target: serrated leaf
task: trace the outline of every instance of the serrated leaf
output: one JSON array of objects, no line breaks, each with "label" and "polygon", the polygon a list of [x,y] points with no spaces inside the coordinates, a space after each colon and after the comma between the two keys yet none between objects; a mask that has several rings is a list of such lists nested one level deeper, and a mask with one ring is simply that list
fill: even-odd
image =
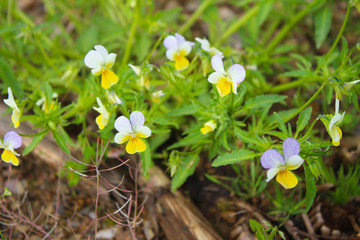
[{"label": "serrated leaf", "polygon": [[312,109],[313,108],[309,107],[300,113],[298,120],[296,124],[297,124],[297,128],[296,132],[297,134],[303,130],[307,125],[310,119],[312,111]]},{"label": "serrated leaf", "polygon": [[239,149],[241,150],[236,150],[230,153],[226,153],[222,155],[217,157],[212,164],[213,167],[216,167],[231,164],[238,163],[242,161],[251,160],[255,157],[259,155],[259,154],[246,149]]},{"label": "serrated leaf", "polygon": [[250,99],[245,103],[244,108],[251,109],[253,110],[258,108],[265,107],[266,107],[275,103],[280,102],[287,98],[287,96],[283,95],[260,95]]},{"label": "serrated leaf", "polygon": [[182,163],[180,164],[180,168],[179,168],[171,182],[171,191],[174,191],[182,185],[186,180],[186,179],[194,173],[196,166],[199,161],[199,156],[197,155],[191,155],[187,157],[186,157]]},{"label": "serrated leaf", "polygon": [[304,166],[305,173],[306,189],[306,200],[305,209],[305,213],[307,213],[312,205],[316,196],[316,183],[315,178],[312,174],[309,168],[305,163]]},{"label": "serrated leaf", "polygon": [[332,17],[332,13],[329,7],[325,5],[325,7],[319,9],[315,15],[315,36],[316,48],[319,49],[322,44],[325,40],[329,32],[331,24]]}]

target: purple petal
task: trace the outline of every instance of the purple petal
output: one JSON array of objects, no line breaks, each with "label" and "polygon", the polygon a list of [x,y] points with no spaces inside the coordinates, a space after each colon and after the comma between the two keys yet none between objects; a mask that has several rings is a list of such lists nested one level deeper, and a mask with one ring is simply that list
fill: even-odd
[{"label": "purple petal", "polygon": [[11,147],[14,149],[15,149],[19,148],[22,144],[22,137],[21,139],[20,135],[13,131],[10,131],[6,133],[4,137],[4,145]]},{"label": "purple petal", "polygon": [[235,64],[229,68],[228,73],[231,77],[233,81],[238,83],[242,82],[245,78],[246,74],[246,72],[243,66],[239,64]]},{"label": "purple petal", "polygon": [[226,74],[224,69],[223,62],[221,56],[217,54],[218,55],[214,55],[211,60],[212,67],[213,67],[215,71],[225,75]]},{"label": "purple petal", "polygon": [[177,39],[173,36],[171,35],[167,37],[166,37],[164,41],[163,42],[164,46],[168,49],[177,49],[178,43]]},{"label": "purple petal", "polygon": [[294,155],[298,155],[300,152],[300,146],[299,142],[295,139],[291,138],[287,138],[283,143],[283,151],[285,159],[285,160],[289,158]]},{"label": "purple petal", "polygon": [[261,160],[261,165],[266,169],[270,169],[278,166],[279,165],[284,164],[284,162],[283,158],[281,154],[275,150],[271,149],[269,149],[263,153],[260,160]]},{"label": "purple petal", "polygon": [[134,132],[137,132],[138,129],[144,125],[145,119],[143,113],[139,111],[135,111],[130,114],[130,121]]}]

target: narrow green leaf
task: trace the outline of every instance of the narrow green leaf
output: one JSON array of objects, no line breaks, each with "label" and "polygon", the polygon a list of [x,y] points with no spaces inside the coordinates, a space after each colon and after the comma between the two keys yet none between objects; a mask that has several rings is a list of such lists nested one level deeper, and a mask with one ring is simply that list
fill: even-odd
[{"label": "narrow green leaf", "polygon": [[278,113],[275,112],[273,113],[276,118],[277,122],[278,122],[279,128],[283,133],[288,135],[288,132],[284,122],[282,118]]},{"label": "narrow green leaf", "polygon": [[171,186],[171,191],[174,191],[182,185],[186,180],[186,179],[194,173],[196,166],[199,161],[199,156],[197,155],[189,155],[189,156],[185,158],[177,172],[175,174],[174,178],[172,179]]},{"label": "narrow green leaf", "polygon": [[329,7],[325,5],[325,7],[319,9],[315,15],[315,38],[316,46],[317,50],[322,44],[325,40],[329,32],[331,24],[332,17],[332,13]]},{"label": "narrow green leaf", "polygon": [[151,150],[149,145],[144,139],[144,141],[146,145],[146,149],[145,151],[140,153],[142,165],[142,169],[143,173],[144,176],[148,176],[148,171],[153,164],[153,162],[151,156]]},{"label": "narrow green leaf", "polygon": [[59,146],[65,153],[70,154],[70,151],[67,145],[66,146],[66,141],[64,137],[59,134],[58,132],[54,131],[52,131],[53,135],[54,138]]},{"label": "narrow green leaf", "polygon": [[45,136],[47,133],[46,131],[45,133],[34,137],[32,141],[24,150],[22,154],[24,156],[31,152],[41,141]]},{"label": "narrow green leaf", "polygon": [[269,15],[269,14],[271,11],[273,6],[274,0],[263,0],[260,5],[259,12],[256,19],[257,19],[257,25],[260,26],[261,26],[264,21],[266,20]]},{"label": "narrow green leaf", "polygon": [[162,125],[171,125],[175,127],[177,130],[179,127],[179,126],[175,121],[171,121],[163,117],[159,118],[161,117],[157,118],[153,118],[149,119],[151,121],[157,124]]},{"label": "narrow green leaf", "polygon": [[305,163],[304,166],[305,173],[306,189],[306,198],[305,213],[307,213],[312,205],[316,196],[316,183],[315,178],[312,174],[310,169],[309,168]]},{"label": "narrow green leaf", "polygon": [[260,154],[256,153],[255,153],[249,150],[243,149],[239,149],[241,150],[236,150],[230,153],[226,153],[222,155],[217,157],[212,164],[213,167],[216,167],[231,164],[238,163],[242,161],[248,160],[252,160],[252,159]]},{"label": "narrow green leaf", "polygon": [[191,134],[185,137],[178,142],[168,147],[169,150],[176,148],[185,146],[190,145],[192,145],[199,142],[201,140],[207,137],[199,132],[200,133],[192,134]]},{"label": "narrow green leaf", "polygon": [[19,99],[24,97],[24,93],[20,86],[19,82],[18,82],[12,69],[6,60],[4,60],[4,58],[0,56],[0,78],[6,85],[10,87],[15,97],[15,98]]},{"label": "narrow green leaf", "polygon": [[297,123],[296,122],[297,126],[296,135],[304,129],[307,125],[310,119],[312,111],[312,109],[313,108],[309,107],[300,113]]},{"label": "narrow green leaf", "polygon": [[347,57],[348,51],[348,44],[346,39],[343,35],[342,40],[341,56],[342,63],[345,63]]},{"label": "narrow green leaf", "polygon": [[197,112],[196,108],[192,105],[186,105],[188,106],[183,106],[185,107],[175,109],[167,113],[167,116],[173,116],[191,115]]},{"label": "narrow green leaf", "polygon": [[2,197],[11,196],[12,195],[11,191],[7,188],[5,187],[3,194],[0,196],[0,199]]},{"label": "narrow green leaf", "polygon": [[266,107],[275,103],[280,102],[287,98],[287,96],[283,95],[260,95],[246,101],[244,108],[251,109],[255,109],[263,107]]},{"label": "narrow green leaf", "polygon": [[255,232],[255,231],[260,230],[264,227],[257,221],[253,219],[251,219],[250,218],[249,223],[251,230]]}]

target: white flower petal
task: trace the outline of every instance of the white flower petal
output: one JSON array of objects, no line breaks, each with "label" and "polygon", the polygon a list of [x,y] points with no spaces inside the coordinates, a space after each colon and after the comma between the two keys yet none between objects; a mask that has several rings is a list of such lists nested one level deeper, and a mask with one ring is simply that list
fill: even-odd
[{"label": "white flower petal", "polygon": [[266,181],[268,182],[276,176],[279,171],[279,169],[277,168],[270,168],[267,172],[267,179]]},{"label": "white flower petal", "polygon": [[213,72],[213,74],[212,72],[208,78],[208,81],[213,84],[217,84],[222,78],[224,78],[226,77],[222,74],[218,72]]},{"label": "white flower petal", "polygon": [[231,82],[232,86],[232,90],[234,94],[237,94],[237,84],[239,83],[232,81]]},{"label": "white flower petal", "polygon": [[214,55],[211,60],[211,62],[212,66],[215,71],[220,73],[224,75],[226,74],[224,69],[223,62],[220,55]]},{"label": "white flower petal", "polygon": [[19,111],[19,110],[15,102],[15,100],[13,96],[12,91],[10,87],[8,87],[8,99],[5,99],[3,100],[5,104],[9,106],[11,108],[17,110],[15,111]]},{"label": "white flower petal", "polygon": [[330,121],[329,126],[329,130],[330,132],[332,128],[336,125],[338,124],[336,123],[340,123],[343,118],[343,116],[345,112],[344,111],[343,115],[338,114],[338,113],[333,116]]},{"label": "white flower petal", "polygon": [[109,118],[109,114],[105,107],[102,103],[100,99],[97,96],[97,99],[96,99],[99,106],[99,108],[93,107],[93,108],[101,114],[102,114],[105,119],[108,119]]},{"label": "white flower petal", "polygon": [[124,116],[120,116],[115,120],[115,124],[114,125],[116,130],[120,132],[118,133],[129,133],[127,134],[133,133],[131,125],[129,119]]},{"label": "white flower petal", "polygon": [[177,42],[177,46],[179,47],[183,45],[186,41],[184,37],[180,34],[179,33],[175,33],[175,35]]},{"label": "white flower petal", "polygon": [[188,55],[191,51],[191,47],[192,48],[190,44],[187,42],[183,44],[179,47],[179,51],[183,51],[184,52],[184,56]]},{"label": "white flower petal", "polygon": [[286,169],[290,170],[294,170],[298,168],[303,164],[304,160],[298,155],[294,155],[285,160],[285,163]]},{"label": "white flower petal", "polygon": [[104,61],[100,54],[94,50],[90,50],[85,56],[84,61],[85,65],[90,68],[98,68],[99,66],[101,67],[104,63]]},{"label": "white flower petal", "polygon": [[211,51],[210,45],[207,39],[205,38],[203,39],[197,38],[194,39],[199,42],[201,44],[201,48],[206,51],[209,52]]},{"label": "white flower petal", "polygon": [[105,64],[106,68],[111,68],[113,65],[115,61],[117,55],[113,53],[110,53],[107,57],[105,61]]},{"label": "white flower petal", "polygon": [[138,129],[144,125],[145,119],[143,113],[139,111],[135,111],[130,114],[130,120],[132,127],[132,128],[134,132],[138,132]]},{"label": "white flower petal", "polygon": [[177,54],[177,50],[171,49],[170,49],[166,51],[166,55],[169,60],[174,61],[175,59],[175,54]]},{"label": "white flower petal", "polygon": [[169,36],[167,36],[163,42],[164,45],[168,50],[171,49],[177,50],[178,46],[178,42],[176,38],[177,37],[175,37],[171,35]]},{"label": "white flower petal", "polygon": [[136,75],[140,76],[140,75],[141,70],[140,67],[132,65],[133,64],[128,64],[128,66],[132,68],[132,69],[135,73]]},{"label": "white flower petal", "polygon": [[114,139],[114,143],[115,142],[119,144],[121,144],[125,142],[130,135],[127,133],[120,132],[116,134]]},{"label": "white flower petal", "polygon": [[95,45],[94,47],[97,53],[98,52],[100,54],[104,62],[105,62],[109,54],[107,50],[104,46],[100,45]]},{"label": "white flower petal", "polygon": [[335,142],[339,142],[340,140],[340,136],[336,126],[334,126],[328,131],[330,131],[330,135],[334,143]]},{"label": "white flower petal", "polygon": [[151,131],[150,128],[149,128],[146,126],[141,126],[138,130],[137,128],[137,133],[141,133],[141,136],[139,137],[145,138],[149,137],[151,135]]},{"label": "white flower petal", "polygon": [[235,64],[229,68],[227,73],[229,74],[232,80],[233,81],[238,83],[242,82],[245,78],[246,74],[246,72],[243,66],[239,64]]}]

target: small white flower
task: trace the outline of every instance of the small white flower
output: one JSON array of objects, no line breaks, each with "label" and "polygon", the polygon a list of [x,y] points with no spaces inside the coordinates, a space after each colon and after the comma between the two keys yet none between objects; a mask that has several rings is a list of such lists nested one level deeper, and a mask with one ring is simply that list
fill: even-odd
[{"label": "small white flower", "polygon": [[9,162],[16,166],[18,166],[19,162],[18,158],[15,156],[19,156],[21,154],[16,153],[14,149],[17,149],[21,147],[22,143],[22,141],[21,137],[17,133],[13,131],[10,131],[5,134],[3,142],[0,139],[0,148],[3,148],[4,150],[1,156],[1,159],[6,162],[9,163]]},{"label": "small white flower", "polygon": [[[45,100],[46,100],[45,97],[43,97],[39,99],[36,103],[37,106],[42,106],[41,108],[45,113],[49,113],[50,111],[55,109],[56,107],[55,102],[53,101],[51,102],[50,107],[48,107]],[[58,97],[58,94],[57,93],[53,93],[52,95],[52,99],[54,99]]]},{"label": "small white flower", "polygon": [[167,48],[166,55],[169,60],[174,61],[175,61],[175,69],[179,71],[186,69],[189,65],[189,60],[184,56],[186,56],[190,53],[193,46],[194,46],[194,42],[186,41],[185,38],[181,35],[175,32],[175,36],[169,35],[171,36],[166,37],[163,43],[166,48]]},{"label": "small white flower", "polygon": [[204,39],[196,38],[194,39],[201,44],[201,48],[205,51],[210,53],[211,56],[217,55],[217,54],[221,56],[222,57],[223,57],[223,53],[219,50],[214,47],[210,47],[209,41],[205,38]]},{"label": "small white flower", "polygon": [[110,115],[106,108],[105,107],[102,103],[100,99],[97,96],[97,99],[96,99],[99,106],[99,108],[93,107],[96,111],[100,113],[100,115],[96,118],[96,122],[99,128],[99,129],[103,129],[108,123]]},{"label": "small white flower", "polygon": [[14,125],[15,128],[18,128],[20,123],[19,118],[20,120],[21,114],[21,113],[18,107],[15,102],[15,100],[13,96],[12,91],[10,87],[8,87],[8,99],[5,99],[3,100],[6,105],[7,105],[13,110],[12,115],[12,121]]},{"label": "small white flower", "polygon": [[115,61],[116,55],[117,54],[111,53],[109,54],[105,47],[101,45],[95,45],[95,50],[90,50],[86,55],[84,59],[84,62],[86,66],[92,69],[91,71],[93,75],[97,76],[102,75],[101,81],[101,85],[104,89],[108,89],[112,85],[116,83],[117,83],[119,78],[115,75],[115,73],[110,70],[109,70],[113,65]]},{"label": "small white flower", "polygon": [[117,104],[119,105],[123,103],[121,101],[114,91],[110,92],[107,92],[108,99],[111,104]]},{"label": "small white flower", "polygon": [[339,99],[336,98],[335,107],[335,112],[334,116],[330,119],[329,128],[328,126],[328,131],[332,140],[334,146],[338,146],[342,137],[342,132],[340,128],[337,125],[341,123],[344,117],[345,113],[339,114]]},{"label": "small white flower", "polygon": [[158,90],[160,91],[153,92],[151,96],[152,96],[152,101],[156,103],[160,102],[161,95],[162,96],[166,95],[165,94],[162,90]]}]

